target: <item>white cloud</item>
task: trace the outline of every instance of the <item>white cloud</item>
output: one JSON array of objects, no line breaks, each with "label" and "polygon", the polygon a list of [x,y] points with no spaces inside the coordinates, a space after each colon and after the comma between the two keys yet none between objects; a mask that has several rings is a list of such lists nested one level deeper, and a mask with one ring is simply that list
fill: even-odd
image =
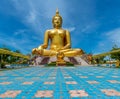
[{"label": "white cloud", "polygon": [[28,30],[24,29],[21,29],[17,31],[13,34],[16,35],[22,35]]},{"label": "white cloud", "polygon": [[102,53],[110,51],[115,44],[119,46],[117,47],[120,47],[120,28],[115,28],[117,29],[114,29],[110,31],[103,33],[102,38],[101,36],[102,40],[98,41],[98,43],[93,50],[93,52],[98,53]]},{"label": "white cloud", "polygon": [[94,53],[102,53],[110,51],[111,45],[107,43],[109,42],[107,41],[98,41],[98,43],[93,50]]},{"label": "white cloud", "polygon": [[[49,0],[45,1],[39,0],[33,1],[35,0],[12,0],[13,4],[13,7],[14,5],[17,11],[16,14],[17,12],[17,18],[19,14],[19,16],[23,23],[28,26],[36,32],[34,33],[38,33],[41,32],[41,35],[42,37],[46,27],[50,27],[52,26],[51,23],[51,19],[55,14],[56,8],[58,7],[59,9],[59,7],[63,9],[65,5],[64,6],[64,2],[63,0],[61,1],[57,0],[57,1],[55,0],[51,1]],[[51,24],[48,24],[49,23]]]},{"label": "white cloud", "polygon": [[[40,17],[43,17],[44,13],[43,14],[41,9],[45,10],[44,9],[42,2],[38,1],[40,0],[36,0],[36,2],[35,2],[31,0],[32,1],[28,0],[20,0],[22,1],[18,0],[12,0],[13,4],[13,5],[16,9],[17,12],[16,17],[20,18],[21,23],[22,22],[27,26],[34,31],[36,32],[34,33],[39,33],[40,31],[41,28],[42,30],[42,23],[41,25],[42,21],[43,18]],[[39,3],[39,7],[38,5]]]},{"label": "white cloud", "polygon": [[67,27],[69,28],[64,28],[67,30],[71,32],[75,30],[77,28],[73,27]]},{"label": "white cloud", "polygon": [[106,33],[107,38],[108,36],[109,41],[120,46],[120,28],[116,28],[116,29],[110,31]]},{"label": "white cloud", "polygon": [[80,32],[87,33],[94,33],[91,31],[95,31],[99,25],[100,24],[96,21],[94,21],[90,23],[85,25],[83,28],[82,27]]},{"label": "white cloud", "polygon": [[[28,36],[25,31],[27,30],[19,30],[15,32],[14,35],[14,36],[5,35],[4,33],[0,33],[0,43],[1,41],[0,45],[3,46],[1,45],[6,45],[6,46],[11,48],[15,50],[20,50],[22,53],[27,54],[25,53],[30,53],[32,48],[34,48],[36,45],[36,47],[40,44],[32,42],[33,41],[32,38],[29,37],[28,39]],[[15,37],[17,36],[21,37],[19,38]]]},{"label": "white cloud", "polygon": [[90,24],[89,26],[88,24],[86,27],[81,30],[81,32],[85,32],[89,30],[89,28],[91,28]]}]

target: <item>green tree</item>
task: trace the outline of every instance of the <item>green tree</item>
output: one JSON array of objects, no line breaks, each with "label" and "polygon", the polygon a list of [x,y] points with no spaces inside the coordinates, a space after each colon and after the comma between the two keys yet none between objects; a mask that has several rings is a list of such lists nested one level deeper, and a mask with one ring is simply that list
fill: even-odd
[{"label": "green tree", "polygon": [[[18,62],[20,59],[20,57],[15,57],[13,58],[14,62]],[[18,53],[22,54],[21,53],[21,51],[20,50],[16,50],[13,52]]]},{"label": "green tree", "polygon": [[102,56],[98,58],[98,62],[99,64],[103,64],[105,61],[104,60],[105,56]]},{"label": "green tree", "polygon": [[[117,53],[112,53],[111,56],[112,59],[119,60],[120,62],[120,52],[115,52]],[[113,46],[111,51],[119,50],[120,48],[116,45]]]},{"label": "green tree", "polygon": [[20,53],[22,52],[20,50],[16,50],[13,52]]}]

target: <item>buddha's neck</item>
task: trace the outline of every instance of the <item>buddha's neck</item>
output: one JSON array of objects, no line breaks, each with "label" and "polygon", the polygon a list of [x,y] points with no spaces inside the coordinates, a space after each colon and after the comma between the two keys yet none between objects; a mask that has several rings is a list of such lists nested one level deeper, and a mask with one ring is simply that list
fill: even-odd
[{"label": "buddha's neck", "polygon": [[61,29],[61,26],[56,26],[53,28],[57,29]]},{"label": "buddha's neck", "polygon": [[58,26],[54,25],[53,24],[53,28],[57,29],[61,29],[61,25]]},{"label": "buddha's neck", "polygon": [[55,26],[55,29],[61,29],[61,27],[57,28],[59,27],[56,28]]}]

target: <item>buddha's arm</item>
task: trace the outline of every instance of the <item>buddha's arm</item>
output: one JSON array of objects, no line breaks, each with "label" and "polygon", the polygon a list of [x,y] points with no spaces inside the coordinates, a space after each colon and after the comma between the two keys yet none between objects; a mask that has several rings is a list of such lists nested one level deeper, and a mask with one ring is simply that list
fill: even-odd
[{"label": "buddha's arm", "polygon": [[71,39],[70,34],[68,30],[66,30],[66,45],[62,48],[65,49],[71,48]]},{"label": "buddha's arm", "polygon": [[39,48],[46,49],[48,46],[48,40],[49,38],[48,31],[46,31],[44,37],[44,43],[37,48]]}]

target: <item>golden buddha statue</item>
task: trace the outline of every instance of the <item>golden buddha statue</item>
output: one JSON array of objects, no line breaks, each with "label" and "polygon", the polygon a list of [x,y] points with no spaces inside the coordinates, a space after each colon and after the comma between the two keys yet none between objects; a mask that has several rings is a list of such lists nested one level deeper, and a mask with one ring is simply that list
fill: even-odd
[{"label": "golden buddha statue", "polygon": [[[84,52],[80,49],[71,49],[71,40],[69,31],[67,30],[62,29],[62,18],[59,14],[59,12],[60,11],[56,10],[56,14],[53,18],[52,21],[53,25],[53,29],[47,30],[45,33],[44,39],[44,43],[37,48],[34,48],[32,51],[33,54],[35,54],[43,56],[56,56],[60,53],[62,53],[65,55],[63,56],[71,57],[79,55],[82,55]],[[50,49],[45,49],[48,47],[48,43],[50,40]]]}]

